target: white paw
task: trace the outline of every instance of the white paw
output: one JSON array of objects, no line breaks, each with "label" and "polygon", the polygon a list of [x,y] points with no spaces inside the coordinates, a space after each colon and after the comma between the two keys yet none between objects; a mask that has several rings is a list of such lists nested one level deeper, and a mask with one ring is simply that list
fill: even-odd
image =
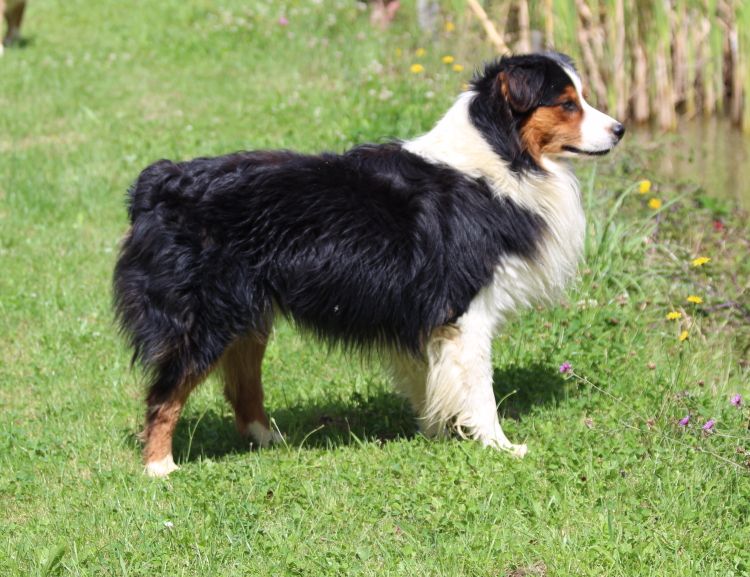
[{"label": "white paw", "polygon": [[258,446],[265,448],[272,444],[281,443],[283,440],[283,436],[278,431],[270,429],[258,421],[253,421],[246,427],[246,433],[250,435]]},{"label": "white paw", "polygon": [[523,458],[527,453],[528,449],[526,444],[511,444],[510,447],[504,448],[502,449],[506,451],[512,456],[518,458]]},{"label": "white paw", "polygon": [[522,458],[528,453],[528,448],[526,444],[513,444],[506,440],[489,439],[491,440],[482,440],[482,444],[487,447],[493,448],[493,449],[505,452],[516,458]]},{"label": "white paw", "polygon": [[151,461],[145,465],[144,472],[148,477],[160,478],[168,476],[171,473],[179,469],[179,467],[174,462],[172,454],[170,454],[166,457],[157,461]]}]

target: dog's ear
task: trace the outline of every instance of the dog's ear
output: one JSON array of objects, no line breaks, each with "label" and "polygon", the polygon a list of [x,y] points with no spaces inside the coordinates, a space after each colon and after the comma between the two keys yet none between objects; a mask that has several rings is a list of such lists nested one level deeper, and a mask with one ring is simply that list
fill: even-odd
[{"label": "dog's ear", "polygon": [[511,66],[499,74],[497,81],[499,85],[500,92],[514,112],[525,114],[537,106],[541,98],[545,79],[544,69],[538,66]]}]

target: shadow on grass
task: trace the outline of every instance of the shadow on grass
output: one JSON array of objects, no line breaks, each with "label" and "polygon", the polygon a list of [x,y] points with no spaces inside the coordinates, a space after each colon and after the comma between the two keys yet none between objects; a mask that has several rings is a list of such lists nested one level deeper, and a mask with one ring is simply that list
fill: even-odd
[{"label": "shadow on grass", "polygon": [[34,44],[34,37],[29,37],[24,35],[17,38],[13,41],[11,45],[5,47],[6,50],[24,49]]},{"label": "shadow on grass", "polygon": [[[418,431],[416,422],[407,402],[394,393],[384,391],[365,397],[356,393],[346,398],[321,399],[292,406],[272,409],[270,415],[284,435],[286,443],[290,447],[324,448],[352,445],[367,441],[386,442],[399,438],[412,438]],[[219,458],[227,454],[242,453],[251,449],[251,439],[243,437],[237,432],[231,410],[227,407],[226,412],[211,410],[201,413],[186,413],[179,421],[174,439],[174,454],[177,461],[190,461],[202,457]]]},{"label": "shadow on grass", "polygon": [[566,398],[566,394],[569,390],[567,381],[557,370],[541,363],[537,363],[526,366],[509,366],[502,369],[494,369],[493,380],[496,402],[498,402],[500,415],[517,419],[529,412],[536,406],[554,405]]},{"label": "shadow on grass", "polygon": [[[272,410],[272,417],[284,435],[288,446],[311,448],[331,448],[354,445],[367,441],[386,442],[397,439],[409,439],[418,434],[417,424],[407,402],[394,393],[382,391],[366,397],[356,394],[346,397],[314,400]],[[179,421],[174,438],[174,454],[177,461],[192,461],[201,457],[218,458],[230,454],[243,453],[251,449],[251,441],[238,434],[228,406],[225,412],[212,410],[201,413],[186,412]],[[547,365],[536,364],[525,367],[512,366],[494,371],[494,388],[501,416],[520,418],[535,407],[557,403],[564,398],[566,388],[564,379]]]}]

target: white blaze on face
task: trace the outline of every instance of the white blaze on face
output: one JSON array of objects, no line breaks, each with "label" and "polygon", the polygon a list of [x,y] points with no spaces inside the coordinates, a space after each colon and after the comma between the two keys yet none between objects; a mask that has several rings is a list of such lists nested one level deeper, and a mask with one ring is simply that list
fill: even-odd
[{"label": "white blaze on face", "polygon": [[613,118],[589,105],[583,97],[581,80],[574,71],[565,67],[564,69],[574,84],[583,112],[583,119],[581,125],[581,131],[580,150],[584,152],[597,153],[608,151],[616,145],[620,139],[615,133],[615,128],[621,124]]}]

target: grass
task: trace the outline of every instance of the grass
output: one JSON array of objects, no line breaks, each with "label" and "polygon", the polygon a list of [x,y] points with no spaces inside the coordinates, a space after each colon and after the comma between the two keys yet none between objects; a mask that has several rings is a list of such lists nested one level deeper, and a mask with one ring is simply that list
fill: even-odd
[{"label": "grass", "polygon": [[[25,48],[8,51],[0,63],[0,405],[0,575],[9,575],[610,575],[750,575],[750,498],[748,412],[728,403],[734,392],[748,396],[748,228],[745,216],[687,183],[661,182],[644,172],[635,150],[579,169],[590,222],[586,261],[567,301],[550,309],[530,311],[513,321],[496,343],[495,386],[509,438],[530,443],[530,454],[521,462],[461,441],[428,442],[417,434],[412,416],[378,368],[328,351],[281,324],[265,358],[268,409],[287,436],[286,446],[254,452],[234,432],[232,417],[213,380],[192,396],[176,435],[176,456],[183,469],[164,482],[143,477],[136,435],[142,423],[142,382],[112,324],[109,282],[119,239],[126,227],[123,192],[142,167],[160,157],[184,158],[258,147],[341,150],[356,142],[411,136],[429,128],[460,89],[473,65],[489,54],[462,36],[416,37],[410,10],[388,34],[373,33],[366,14],[347,1],[323,3],[220,0],[105,2],[38,0],[29,6]],[[439,60],[447,52],[468,69],[459,74]],[[714,434],[703,434],[699,427],[709,416],[718,419]],[[654,179],[650,193],[638,194],[639,179]],[[570,360],[576,375],[560,375],[558,365]],[[689,263],[701,254],[713,259],[698,269]],[[651,196],[664,201],[658,212],[646,207]],[[701,306],[685,302],[688,293],[704,297]],[[684,430],[676,422],[689,412],[693,422]],[[664,319],[672,309],[683,313],[678,322]],[[426,68],[420,75],[408,71],[417,60]],[[420,60],[412,55],[420,45],[428,50]],[[277,25],[283,12],[290,26]]]}]

